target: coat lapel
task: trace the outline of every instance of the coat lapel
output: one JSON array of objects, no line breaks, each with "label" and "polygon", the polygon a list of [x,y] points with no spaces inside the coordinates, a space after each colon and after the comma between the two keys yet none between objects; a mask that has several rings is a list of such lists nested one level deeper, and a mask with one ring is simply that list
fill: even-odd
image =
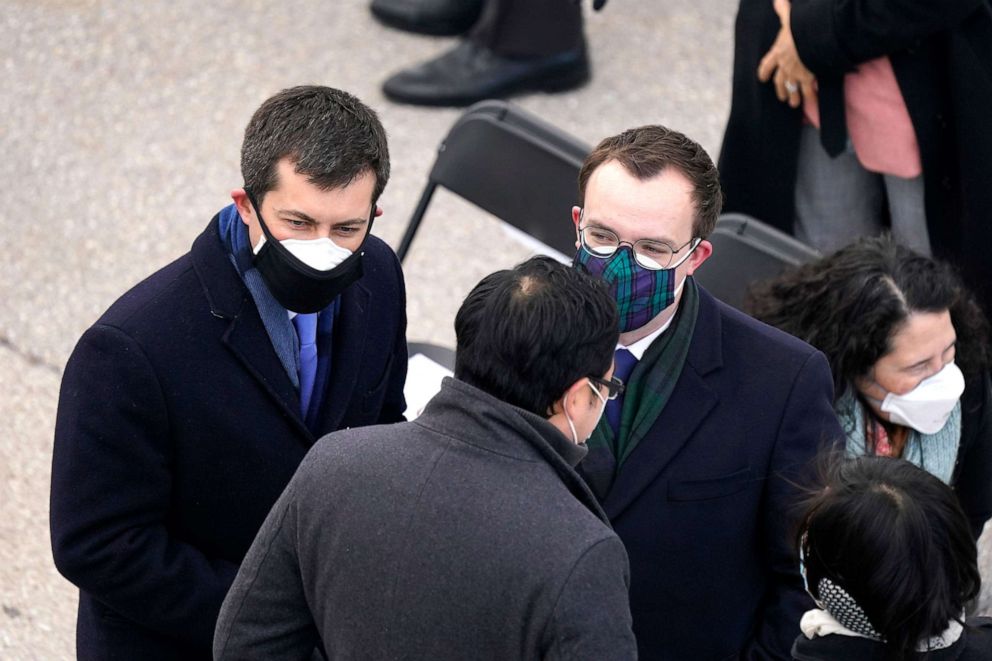
[{"label": "coat lapel", "polygon": [[306,427],[301,416],[299,395],[289,378],[272,345],[269,337],[249,295],[240,314],[233,319],[222,340],[247,370],[271,396],[279,407],[303,436],[308,447],[316,440]]},{"label": "coat lapel", "polygon": [[631,453],[621,468],[603,505],[611,520],[620,514],[655,478],[690,440],[693,433],[717,403],[718,398],[691,366],[687,364],[669,401],[662,413],[651,426],[650,431]]},{"label": "coat lapel", "polygon": [[308,446],[315,441],[301,418],[299,396],[277,356],[250,294],[234,268],[219,238],[217,215],[207,228],[194,242],[191,252],[194,268],[209,302],[212,316],[230,321],[220,339],[290,421],[299,433],[301,442]]},{"label": "coat lapel", "polygon": [[705,383],[705,375],[722,366],[721,324],[718,303],[700,286],[699,312],[687,359],[669,401],[657,419],[643,432],[643,437],[623,464],[603,504],[604,509],[611,520],[620,515],[655,479],[676,456],[719,401],[718,395]]},{"label": "coat lapel", "polygon": [[369,290],[359,280],[345,290],[341,295],[341,306],[335,321],[332,344],[332,364],[326,392],[323,399],[320,429],[325,433],[339,429],[351,402],[351,398],[362,393],[355,393],[355,385],[365,352],[370,294]]}]

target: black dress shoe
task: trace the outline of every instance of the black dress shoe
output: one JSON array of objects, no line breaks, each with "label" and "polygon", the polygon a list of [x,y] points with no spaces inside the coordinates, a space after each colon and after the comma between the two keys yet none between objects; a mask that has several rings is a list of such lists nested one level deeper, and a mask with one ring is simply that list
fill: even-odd
[{"label": "black dress shoe", "polygon": [[584,46],[555,55],[520,59],[503,57],[466,39],[453,49],[436,58],[393,75],[383,85],[384,94],[393,101],[418,105],[443,106],[465,106],[484,99],[502,97],[526,90],[559,91],[580,86],[589,80],[590,69]]},{"label": "black dress shoe", "polygon": [[371,13],[382,23],[401,30],[423,34],[446,36],[462,34],[474,24],[481,12],[485,0],[374,0],[371,4]]}]

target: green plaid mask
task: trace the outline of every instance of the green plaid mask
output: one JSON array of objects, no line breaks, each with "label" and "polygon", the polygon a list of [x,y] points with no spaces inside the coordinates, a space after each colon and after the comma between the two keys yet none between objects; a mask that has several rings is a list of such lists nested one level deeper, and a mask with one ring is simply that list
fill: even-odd
[{"label": "green plaid mask", "polygon": [[582,269],[589,274],[606,282],[617,304],[620,318],[620,332],[627,332],[644,326],[664,310],[673,304],[678,292],[675,286],[675,268],[656,270],[645,269],[635,262],[633,251],[629,246],[621,246],[615,253],[605,258],[598,257],[579,247],[572,266]]}]

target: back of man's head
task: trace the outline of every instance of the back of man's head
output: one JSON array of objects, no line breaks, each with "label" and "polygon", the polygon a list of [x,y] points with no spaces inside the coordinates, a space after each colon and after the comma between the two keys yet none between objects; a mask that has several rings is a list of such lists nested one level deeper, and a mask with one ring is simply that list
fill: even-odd
[{"label": "back of man's head", "polygon": [[501,400],[544,417],[548,417],[552,405],[575,381],[588,376],[601,377],[609,370],[618,338],[618,315],[616,305],[602,281],[547,257],[534,257],[510,270],[498,271],[484,278],[467,297],[456,315],[455,326],[457,341],[455,377],[480,389]]},{"label": "back of man's head", "polygon": [[682,133],[660,125],[648,125],[629,129],[617,135],[603,139],[586,158],[578,176],[580,205],[584,205],[587,185],[592,174],[598,167],[609,161],[617,161],[630,174],[642,181],[654,178],[670,167],[687,178],[692,186],[692,198],[696,213],[693,228],[693,237],[707,238],[712,231],[723,206],[723,195],[716,166],[702,146]]},{"label": "back of man's head", "polygon": [[260,203],[266,193],[277,186],[277,163],[284,158],[289,158],[298,173],[307,176],[310,182],[324,190],[347,186],[357,177],[367,172],[373,173],[376,180],[372,201],[378,200],[389,178],[390,166],[385,132],[375,112],[347,92],[324,86],[299,86],[284,90],[265,101],[255,112],[246,128],[241,155],[241,167],[245,185],[254,192]]}]

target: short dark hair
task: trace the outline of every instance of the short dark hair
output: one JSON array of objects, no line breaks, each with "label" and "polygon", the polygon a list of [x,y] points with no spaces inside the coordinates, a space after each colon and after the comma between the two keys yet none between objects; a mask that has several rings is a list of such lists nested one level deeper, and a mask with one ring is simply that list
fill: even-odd
[{"label": "short dark hair", "polygon": [[855,379],[867,375],[874,364],[891,350],[891,339],[912,312],[949,312],[957,334],[956,362],[969,379],[982,375],[988,366],[987,322],[974,298],[964,287],[958,275],[950,265],[918,254],[885,236],[863,238],[827,256],[752,287],[744,308],[754,317],[804,340],[824,353],[829,361],[835,381],[835,397],[840,398]]},{"label": "short dark hair", "polygon": [[337,89],[321,86],[298,86],[281,91],[264,102],[256,111],[246,127],[241,154],[241,169],[245,185],[254,193],[260,204],[265,194],[277,186],[277,163],[285,157],[293,162],[297,173],[307,176],[310,182],[324,190],[343,187],[366,172],[372,172],[376,181],[372,201],[377,201],[389,179],[390,167],[386,135],[376,113],[351,94]]},{"label": "short dark hair", "polygon": [[553,404],[575,381],[587,376],[603,376],[610,367],[619,335],[617,306],[602,281],[547,257],[534,257],[509,270],[502,270],[486,276],[469,294],[456,315],[455,328],[457,341],[455,377],[488,393],[501,400],[546,418]]},{"label": "short dark hair", "polygon": [[970,525],[951,488],[926,471],[902,459],[871,457],[849,459],[833,458],[822,489],[808,503],[796,541],[804,553],[808,584],[813,595],[818,597],[817,585],[825,577],[845,590],[854,599],[897,658],[907,658],[920,640],[942,633],[953,618],[960,621],[965,605],[979,593],[981,580],[977,564],[977,552]]},{"label": "short dark hair", "polygon": [[723,205],[723,195],[717,169],[707,152],[697,143],[680,132],[658,125],[648,125],[630,129],[601,141],[586,159],[581,168],[578,181],[580,205],[584,205],[586,188],[593,171],[606,162],[617,161],[631,174],[642,181],[655,177],[667,168],[674,168],[689,180],[693,188],[692,196],[696,213],[693,225],[693,236],[705,239],[712,232]]}]

